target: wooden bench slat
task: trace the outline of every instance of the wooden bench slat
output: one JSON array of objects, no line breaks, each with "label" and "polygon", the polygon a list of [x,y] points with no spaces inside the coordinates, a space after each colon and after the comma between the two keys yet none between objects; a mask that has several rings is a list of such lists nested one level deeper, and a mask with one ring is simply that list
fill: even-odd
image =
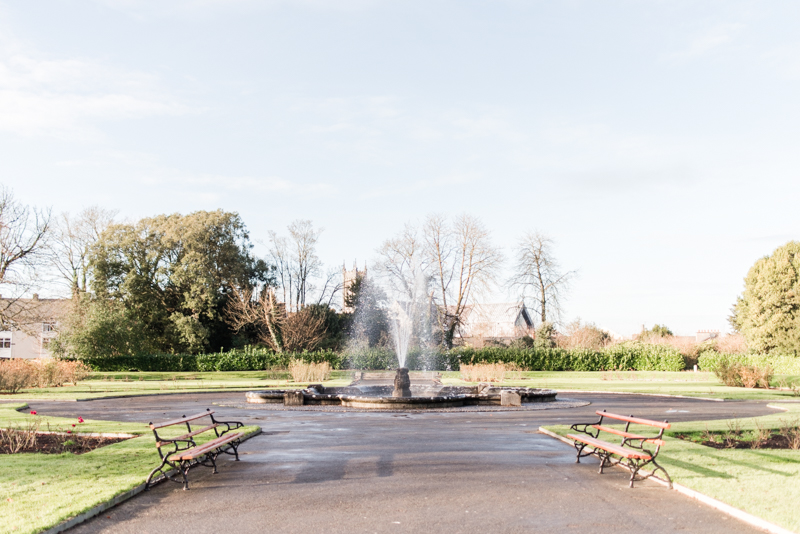
[{"label": "wooden bench slat", "polygon": [[660,428],[669,429],[671,425],[669,423],[650,420],[641,418],[625,416],[606,412],[597,410],[595,414],[602,416],[627,422]]},{"label": "wooden bench slat", "polygon": [[160,441],[155,444],[158,447],[172,443],[174,441],[185,440],[199,434],[215,428],[220,424],[216,423],[205,427],[177,437],[173,438],[169,438],[164,441]]},{"label": "wooden bench slat", "polygon": [[602,431],[621,436],[626,438],[638,440],[644,440],[642,441],[660,445],[664,445],[663,441],[657,438],[648,438],[648,437],[630,433],[620,430],[600,425],[592,425],[592,427]]},{"label": "wooden bench slat", "polygon": [[150,428],[155,430],[161,428],[178,424],[184,423],[204,417],[214,413],[214,411],[207,411],[193,415],[156,424],[150,424]]},{"label": "wooden bench slat", "polygon": [[623,448],[622,446],[616,445],[587,436],[580,436],[571,434],[566,436],[573,440],[582,442],[592,446],[629,459],[641,459],[648,460],[652,457],[647,453]]},{"label": "wooden bench slat", "polygon": [[210,451],[227,443],[235,440],[241,437],[244,433],[234,433],[232,434],[227,434],[194,448],[174,454],[169,459],[170,461],[191,460],[203,455]]}]

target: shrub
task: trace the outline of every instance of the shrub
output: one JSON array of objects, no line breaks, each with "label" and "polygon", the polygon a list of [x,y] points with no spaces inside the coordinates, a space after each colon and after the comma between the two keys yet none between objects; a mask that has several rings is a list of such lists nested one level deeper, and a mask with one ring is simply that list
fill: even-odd
[{"label": "shrub", "polygon": [[598,371],[616,369],[627,369],[649,371],[679,371],[684,369],[684,360],[678,351],[670,347],[632,342],[609,346],[600,350],[582,349],[539,348],[523,349],[490,347],[481,349],[461,348],[452,350],[459,355],[460,364],[491,363],[516,363],[520,368],[535,371]]},{"label": "shrub", "polygon": [[581,324],[580,318],[566,326],[565,335],[557,336],[556,341],[557,346],[561,348],[568,349],[580,348],[581,349],[601,349],[611,343],[611,338],[609,333],[599,328],[595,325],[591,323]]},{"label": "shrub", "polygon": [[40,418],[31,418],[26,420],[19,424],[6,424],[6,429],[0,429],[0,454],[15,454],[35,446],[37,442],[39,428],[41,423]]},{"label": "shrub", "polygon": [[763,368],[770,367],[775,374],[790,375],[800,375],[800,357],[774,353],[770,354],[729,354],[706,351],[701,354],[698,359],[698,364],[701,370],[715,372],[720,365],[725,362],[730,363],[736,363]]},{"label": "shrub", "polygon": [[4,391],[10,393],[15,393],[33,383],[35,372],[29,362],[21,359],[12,359],[8,360],[0,360],[0,391]]},{"label": "shrub", "polygon": [[377,370],[396,369],[399,365],[397,357],[393,350],[383,347],[370,347],[364,346],[351,348],[346,351],[343,363],[345,368],[350,369]]},{"label": "shrub", "polygon": [[0,391],[15,393],[24,388],[31,387],[57,387],[69,383],[76,383],[84,378],[89,374],[90,370],[87,366],[79,362],[64,361],[55,359],[35,360],[14,359],[4,361],[0,360]]},{"label": "shrub", "polygon": [[327,362],[333,368],[340,368],[342,358],[338,353],[328,350],[293,353],[278,353],[268,348],[247,346],[243,349],[235,349],[225,352],[193,355],[189,354],[146,354],[97,358],[90,358],[82,361],[96,371],[116,372],[135,371],[151,371],[170,372],[245,371],[279,369],[286,369],[292,359],[315,363]]},{"label": "shrub", "polygon": [[46,360],[35,360],[31,362],[35,367],[33,377],[34,387],[59,387],[67,383],[75,384],[89,375],[91,369],[81,362],[52,359]]},{"label": "shrub", "polygon": [[760,367],[753,365],[745,365],[735,361],[723,360],[717,366],[714,372],[718,379],[726,386],[753,388],[759,387],[767,389],[773,376],[772,369],[768,366],[764,367]]}]

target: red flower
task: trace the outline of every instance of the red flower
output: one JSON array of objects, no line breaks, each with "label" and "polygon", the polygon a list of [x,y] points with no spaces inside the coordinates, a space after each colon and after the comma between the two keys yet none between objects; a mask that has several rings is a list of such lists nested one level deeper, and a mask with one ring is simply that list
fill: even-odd
[{"label": "red flower", "polygon": [[84,423],[84,419],[82,417],[78,417],[78,423]]},{"label": "red flower", "polygon": [[29,414],[33,415],[37,415],[37,412],[34,410],[33,410],[29,412],[31,413]]},{"label": "red flower", "polygon": [[77,425],[73,424],[72,423],[72,427],[75,427]]},{"label": "red flower", "polygon": [[71,430],[69,430],[68,429],[67,434],[71,434]]}]

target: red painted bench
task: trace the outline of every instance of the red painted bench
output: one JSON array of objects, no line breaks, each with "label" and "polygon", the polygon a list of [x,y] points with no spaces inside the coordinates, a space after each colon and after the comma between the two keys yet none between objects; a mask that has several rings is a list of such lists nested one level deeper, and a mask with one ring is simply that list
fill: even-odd
[{"label": "red painted bench", "polygon": [[[214,412],[208,409],[204,412],[156,424],[151,422],[149,426],[154,432],[157,450],[161,458],[161,464],[150,473],[146,480],[145,490],[154,484],[153,479],[158,473],[162,474],[155,482],[166,479],[176,482],[182,482],[171,477],[170,471],[174,469],[179,471],[182,475],[183,489],[188,489],[188,473],[190,468],[198,465],[202,465],[213,468],[213,474],[217,472],[216,459],[218,455],[222,453],[234,455],[239,462],[238,447],[244,434],[240,432],[231,432],[231,430],[242,427],[244,423],[217,421],[214,417]],[[174,437],[167,437],[159,436],[158,430],[182,424],[186,425],[187,433]],[[216,437],[208,442],[199,445],[194,441],[196,436],[213,430]],[[203,427],[193,430],[190,423],[206,417],[210,418],[210,423]]]},{"label": "red painted bench", "polygon": [[[581,423],[572,425],[570,429],[581,434],[568,434],[567,438],[573,440],[577,453],[576,463],[580,463],[580,458],[595,454],[601,461],[599,473],[603,473],[604,467],[618,464],[627,467],[631,474],[629,486],[633,489],[635,480],[640,480],[650,477],[657,471],[662,471],[671,489],[672,481],[665,469],[656,462],[656,458],[661,448],[665,443],[662,439],[664,431],[671,427],[667,421],[661,422],[640,418],[609,413],[604,410],[595,412],[601,418],[595,423]],[[657,435],[648,436],[630,431],[632,424],[659,430]],[[604,419],[626,422],[624,430],[603,425]],[[620,437],[621,441],[617,444],[599,439],[601,432]],[[651,463],[655,468],[651,473],[645,476],[637,475],[641,469]],[[588,447],[591,452],[584,452]]]}]

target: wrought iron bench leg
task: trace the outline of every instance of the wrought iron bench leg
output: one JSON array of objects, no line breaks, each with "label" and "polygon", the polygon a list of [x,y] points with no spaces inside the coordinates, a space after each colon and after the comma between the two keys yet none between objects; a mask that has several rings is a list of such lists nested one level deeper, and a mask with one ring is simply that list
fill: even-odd
[{"label": "wrought iron bench leg", "polygon": [[165,457],[160,465],[151,471],[146,480],[145,486],[145,490],[149,491],[151,484],[153,478],[156,473],[160,472],[167,478],[168,478],[164,470],[165,465],[169,463]]},{"label": "wrought iron bench leg", "polygon": [[575,447],[577,452],[576,463],[580,463],[580,459],[582,455],[583,450],[585,449],[586,445],[576,441],[574,444]]},{"label": "wrought iron bench leg", "polygon": [[603,475],[604,471],[604,467],[606,466],[609,455],[609,454],[601,452],[598,452],[598,456],[599,456],[601,461],[600,466],[598,473]]},{"label": "wrought iron bench leg", "polygon": [[634,488],[634,484],[635,478],[641,466],[639,462],[635,460],[631,459],[628,466],[631,473],[629,484],[629,488]]},{"label": "wrought iron bench leg", "polygon": [[663,467],[661,466],[654,460],[653,458],[652,463],[655,467],[652,472],[654,476],[655,472],[660,470],[664,475],[667,480],[670,489],[673,489],[673,484],[671,478]]},{"label": "wrought iron bench leg", "polygon": [[181,461],[180,468],[183,478],[183,490],[189,490],[188,481],[188,473],[191,466],[191,461]]}]

